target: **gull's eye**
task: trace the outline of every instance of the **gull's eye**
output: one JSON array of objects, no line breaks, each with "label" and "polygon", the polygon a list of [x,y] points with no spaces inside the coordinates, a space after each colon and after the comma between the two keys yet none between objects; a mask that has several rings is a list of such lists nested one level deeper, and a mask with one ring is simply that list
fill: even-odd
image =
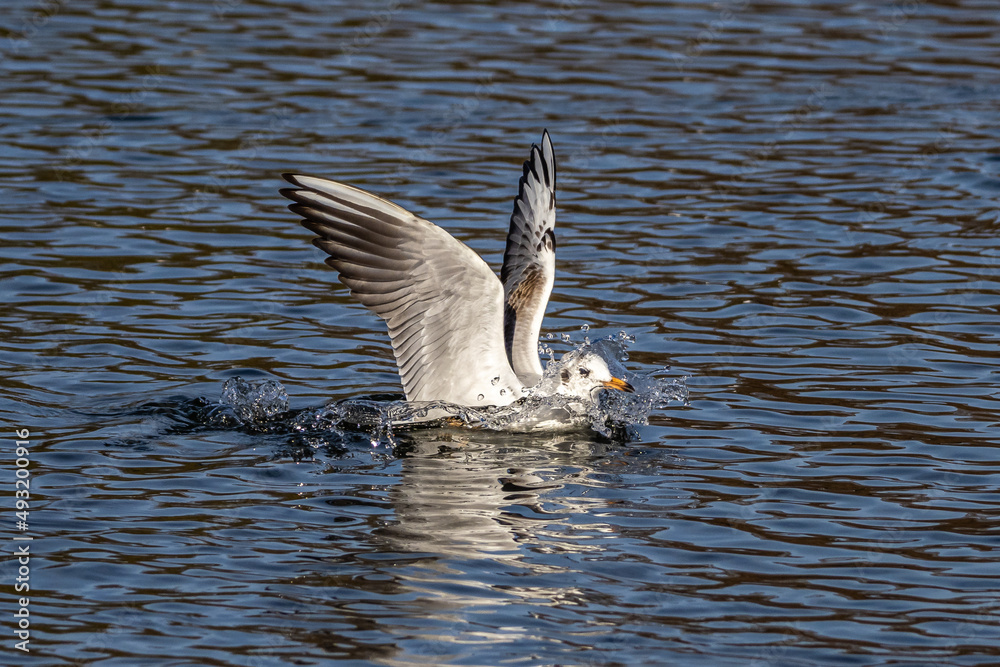
[{"label": "gull's eye", "polygon": [[580,368],[579,371],[580,375],[584,377],[588,377],[590,374],[590,370],[586,368]]}]

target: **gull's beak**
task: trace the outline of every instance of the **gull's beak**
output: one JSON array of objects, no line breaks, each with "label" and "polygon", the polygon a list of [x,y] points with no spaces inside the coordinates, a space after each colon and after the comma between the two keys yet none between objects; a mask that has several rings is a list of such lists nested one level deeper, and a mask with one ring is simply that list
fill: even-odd
[{"label": "gull's beak", "polygon": [[630,393],[634,393],[634,387],[624,380],[613,377],[610,381],[603,382],[604,387]]}]

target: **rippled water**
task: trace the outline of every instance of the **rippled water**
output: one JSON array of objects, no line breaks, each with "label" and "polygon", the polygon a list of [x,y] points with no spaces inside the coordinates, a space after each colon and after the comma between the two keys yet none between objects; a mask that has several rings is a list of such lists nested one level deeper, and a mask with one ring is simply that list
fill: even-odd
[{"label": "rippled water", "polygon": [[[30,528],[19,532],[8,513],[7,554],[31,536],[30,654],[17,651],[11,622],[2,648],[3,664],[189,665],[384,664],[982,665],[1000,663],[1000,417],[1000,220],[1000,15],[989,1],[592,3],[587,0],[509,5],[378,3],[364,8],[267,0],[8,2],[0,19],[0,206],[2,415],[7,427],[3,507],[14,508],[14,428],[30,429]],[[545,332],[578,336],[585,322],[593,335],[634,334],[629,368],[689,377],[690,405],[659,408],[630,443],[583,433],[541,436],[444,429],[401,433],[393,447],[363,434],[240,427],[217,404],[226,379],[279,380],[294,411],[400,391],[384,327],[346,294],[278,195],[280,171],[310,171],[378,192],[441,224],[497,264],[522,160],[547,127],[560,167],[557,276]],[[3,563],[3,610],[14,613],[16,562]]]}]

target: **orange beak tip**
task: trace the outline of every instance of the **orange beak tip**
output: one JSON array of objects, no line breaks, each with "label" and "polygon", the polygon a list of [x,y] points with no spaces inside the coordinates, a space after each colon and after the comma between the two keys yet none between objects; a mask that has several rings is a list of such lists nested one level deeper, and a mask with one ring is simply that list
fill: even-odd
[{"label": "orange beak tip", "polygon": [[613,377],[611,380],[604,383],[605,387],[629,393],[634,393],[635,389],[631,384],[621,379]]}]

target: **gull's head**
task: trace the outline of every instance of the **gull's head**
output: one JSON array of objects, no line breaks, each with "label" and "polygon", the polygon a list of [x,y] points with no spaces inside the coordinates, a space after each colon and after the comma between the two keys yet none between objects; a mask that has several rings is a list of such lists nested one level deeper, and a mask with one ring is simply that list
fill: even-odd
[{"label": "gull's head", "polygon": [[556,391],[557,394],[584,398],[593,398],[596,391],[604,389],[610,389],[632,393],[635,389],[627,382],[612,375],[608,365],[603,358],[592,352],[587,352],[567,360],[560,373],[560,383]]}]

